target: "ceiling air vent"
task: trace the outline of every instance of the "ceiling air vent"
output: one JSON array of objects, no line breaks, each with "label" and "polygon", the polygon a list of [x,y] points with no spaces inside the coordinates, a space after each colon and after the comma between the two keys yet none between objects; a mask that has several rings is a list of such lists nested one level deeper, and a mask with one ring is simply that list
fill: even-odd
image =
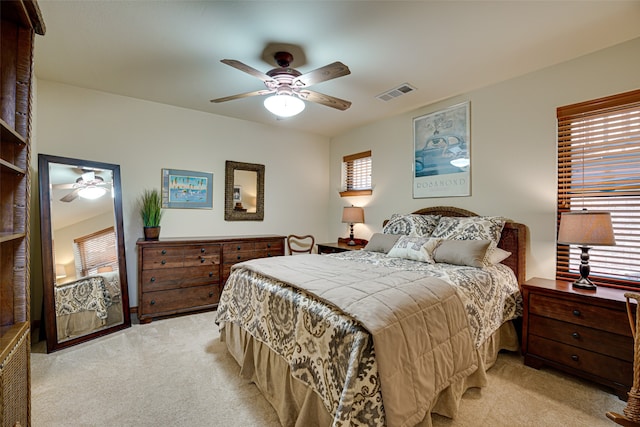
[{"label": "ceiling air vent", "polygon": [[407,83],[403,83],[403,84],[397,87],[387,91],[377,96],[377,98],[384,101],[388,101],[390,100],[409,93],[417,89]]}]

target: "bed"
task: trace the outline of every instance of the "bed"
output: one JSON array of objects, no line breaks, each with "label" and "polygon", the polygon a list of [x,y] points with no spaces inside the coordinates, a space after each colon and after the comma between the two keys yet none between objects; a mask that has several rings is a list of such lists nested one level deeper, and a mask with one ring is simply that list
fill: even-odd
[{"label": "bed", "polygon": [[106,327],[122,323],[124,319],[118,270],[84,277],[70,282],[56,285],[55,290],[55,297],[57,336],[59,341],[66,340],[93,332]]},{"label": "bed", "polygon": [[[373,236],[365,250],[326,255],[300,255],[254,260],[235,265],[221,295],[217,317],[221,339],[240,366],[240,374],[255,383],[274,408],[283,426],[347,426],[351,425],[396,426],[431,425],[431,412],[454,418],[463,393],[470,387],[481,387],[486,384],[486,370],[492,366],[500,349],[518,350],[518,338],[512,321],[522,314],[519,284],[525,277],[526,226],[497,217],[481,217],[469,211],[451,207],[425,208],[408,215],[397,214],[384,224],[384,232]],[[499,253],[503,259],[489,261],[489,254]]]}]

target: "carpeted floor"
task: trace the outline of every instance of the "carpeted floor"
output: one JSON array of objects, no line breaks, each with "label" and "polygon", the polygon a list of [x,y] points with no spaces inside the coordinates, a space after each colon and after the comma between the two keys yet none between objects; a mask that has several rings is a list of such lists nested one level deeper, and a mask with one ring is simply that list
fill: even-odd
[{"label": "carpeted floor", "polygon": [[[135,324],[129,329],[71,348],[50,354],[44,354],[44,343],[34,343],[32,357],[32,423],[33,427],[58,426],[176,426],[275,427],[280,425],[274,412],[254,385],[238,377],[239,367],[220,341],[215,321],[215,311],[154,321],[146,325]],[[434,414],[433,423],[435,427],[446,426],[524,426],[616,426],[604,416],[607,411],[622,413],[626,403],[594,385],[547,369],[538,371],[524,366],[521,357],[515,354],[501,354],[495,366],[489,370],[489,385],[482,390],[474,389],[468,391],[462,402],[459,415],[454,421]]]}]

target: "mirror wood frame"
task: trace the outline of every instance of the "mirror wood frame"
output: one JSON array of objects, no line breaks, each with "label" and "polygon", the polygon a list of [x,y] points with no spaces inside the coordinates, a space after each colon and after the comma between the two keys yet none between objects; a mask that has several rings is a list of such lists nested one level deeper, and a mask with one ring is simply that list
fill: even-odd
[{"label": "mirror wood frame", "polygon": [[[120,169],[120,165],[42,154],[38,154],[38,160],[40,216],[43,286],[43,319],[46,336],[47,352],[52,352],[75,345],[130,327],[131,322],[128,293],[127,273],[125,252]],[[54,291],[55,281],[54,254],[52,236],[50,184],[49,168],[52,163],[66,165],[72,165],[109,170],[112,171],[114,211],[114,225],[116,233],[116,242],[123,314],[123,323],[103,328],[97,331],[63,341],[58,341]]]},{"label": "mirror wood frame", "polygon": [[[264,218],[264,182],[265,166],[260,164],[256,164],[231,161],[226,161],[225,176],[225,221],[262,221]],[[256,172],[257,176],[256,212],[247,212],[235,210],[233,197],[234,187],[234,174],[236,170]]]}]

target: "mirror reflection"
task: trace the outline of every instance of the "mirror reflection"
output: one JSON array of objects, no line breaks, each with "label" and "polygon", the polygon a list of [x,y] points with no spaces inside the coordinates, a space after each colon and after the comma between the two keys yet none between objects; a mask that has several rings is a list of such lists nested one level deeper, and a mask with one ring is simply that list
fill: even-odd
[{"label": "mirror reflection", "polygon": [[225,220],[263,220],[264,214],[264,165],[230,161],[226,161],[225,188]]},{"label": "mirror reflection", "polygon": [[119,166],[102,163],[43,155],[39,155],[39,168],[41,191],[41,215],[45,316],[44,322],[47,335],[47,349],[51,351],[130,326],[123,238]]}]

